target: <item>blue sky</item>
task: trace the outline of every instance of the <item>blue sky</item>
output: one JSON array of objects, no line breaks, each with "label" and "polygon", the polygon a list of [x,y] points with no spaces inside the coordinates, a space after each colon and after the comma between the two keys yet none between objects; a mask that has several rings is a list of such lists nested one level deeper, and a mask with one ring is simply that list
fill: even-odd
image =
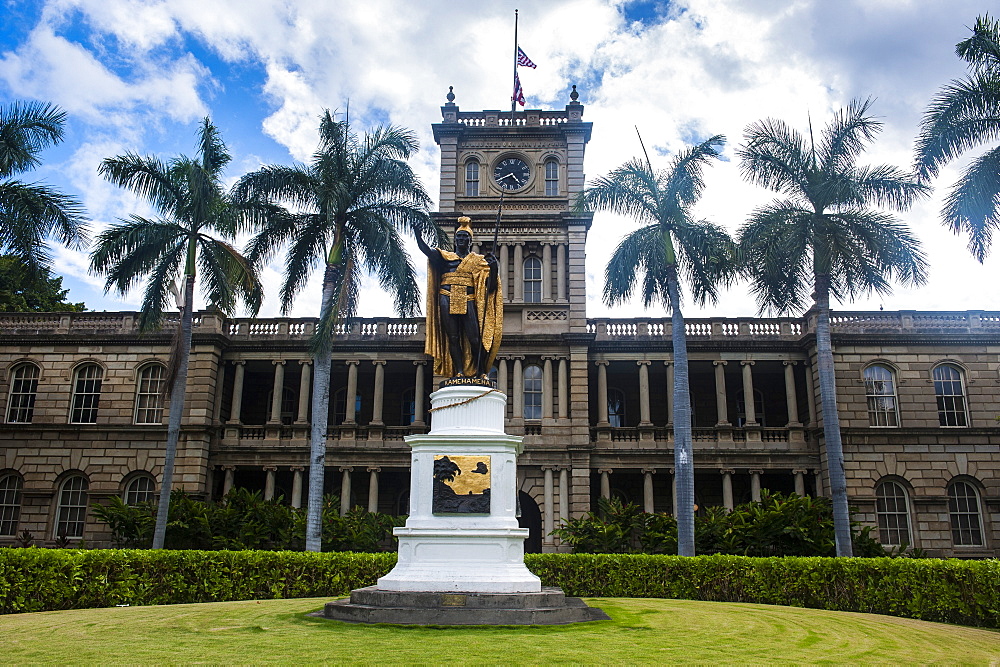
[{"label": "blue sky", "polygon": [[[0,0],[0,105],[22,98],[55,102],[69,113],[66,142],[44,153],[45,164],[32,175],[83,199],[95,232],[131,213],[148,213],[144,203],[101,180],[96,171],[101,158],[129,151],[166,157],[193,151],[198,120],[210,114],[235,156],[228,174],[231,181],[263,164],[307,159],[314,146],[317,119],[323,108],[349,109],[357,128],[388,121],[415,129],[423,147],[413,163],[431,193],[437,193],[437,152],[430,132],[450,84],[462,109],[505,108],[509,101],[513,9],[520,9],[520,44],[539,67],[521,73],[530,108],[562,108],[576,83],[595,131],[585,160],[588,176],[601,175],[638,153],[635,124],[659,157],[719,132],[729,137],[724,160],[708,172],[706,193],[696,213],[734,229],[772,195],[741,181],[733,154],[748,123],[773,116],[804,130],[809,115],[818,126],[852,99],[872,96],[885,129],[862,161],[908,166],[920,113],[939,86],[965,72],[952,50],[986,4],[959,0],[799,0],[792,2],[773,0],[544,0],[482,3],[382,0],[364,2],[263,0]],[[1000,259],[976,266],[960,240],[942,228],[937,217],[941,199],[962,163],[944,171],[934,196],[902,216],[924,243],[932,260],[930,285],[853,305],[870,309],[990,309],[997,303],[969,285],[995,285]],[[97,310],[136,309],[140,295],[104,295],[100,278],[88,275],[86,253],[53,249],[71,298]],[[598,301],[604,263],[626,222],[598,214],[588,244],[589,315],[634,316],[644,312],[637,303],[609,310]],[[744,285],[725,292],[718,305],[685,310],[691,316],[748,316],[757,310]],[[362,303],[365,316],[391,314],[391,302],[371,284]],[[318,308],[317,288],[302,295],[292,314],[313,316]],[[277,314],[276,298],[271,293],[262,314]],[[268,285],[277,283],[278,266],[267,270]]]}]

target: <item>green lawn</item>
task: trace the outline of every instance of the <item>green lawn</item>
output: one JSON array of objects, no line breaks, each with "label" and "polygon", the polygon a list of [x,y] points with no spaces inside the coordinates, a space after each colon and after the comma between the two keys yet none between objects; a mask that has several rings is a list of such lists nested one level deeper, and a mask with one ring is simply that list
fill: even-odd
[{"label": "green lawn", "polygon": [[0,663],[257,663],[261,662],[476,663],[679,663],[895,663],[899,664],[956,663],[984,664],[1000,662],[1000,632],[883,616],[771,606],[653,599],[590,599],[591,603],[604,609],[614,620],[560,627],[436,628],[351,625],[305,616],[321,607],[325,599],[297,599],[48,612],[0,616]]}]

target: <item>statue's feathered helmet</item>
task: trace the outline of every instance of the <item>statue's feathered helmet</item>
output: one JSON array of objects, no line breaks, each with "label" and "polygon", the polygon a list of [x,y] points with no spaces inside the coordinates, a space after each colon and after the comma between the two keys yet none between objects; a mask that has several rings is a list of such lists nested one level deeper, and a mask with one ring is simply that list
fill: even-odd
[{"label": "statue's feathered helmet", "polygon": [[461,231],[469,233],[470,237],[474,238],[474,233],[471,227],[471,218],[464,216],[458,218],[458,227],[456,230],[456,234]]}]

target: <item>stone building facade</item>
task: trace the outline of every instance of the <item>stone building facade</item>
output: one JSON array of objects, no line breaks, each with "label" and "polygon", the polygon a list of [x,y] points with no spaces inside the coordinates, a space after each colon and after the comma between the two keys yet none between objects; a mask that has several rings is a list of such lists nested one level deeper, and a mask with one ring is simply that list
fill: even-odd
[{"label": "stone building facade", "polygon": [[[440,222],[450,228],[459,214],[471,216],[480,251],[491,250],[501,187],[506,187],[497,251],[505,286],[504,340],[494,373],[508,397],[507,432],[525,437],[518,482],[524,523],[533,530],[527,550],[562,549],[550,533],[560,520],[589,512],[601,496],[619,496],[654,512],[673,509],[672,376],[671,324],[669,318],[587,319],[585,309],[585,244],[592,217],[573,212],[570,203],[584,185],[583,157],[591,129],[575,96],[563,111],[463,112],[450,99],[433,129],[441,151]],[[907,543],[941,556],[1000,556],[1000,313],[994,312],[835,312],[832,324],[848,489],[856,520],[872,525],[883,544]],[[63,535],[101,546],[110,537],[87,507],[116,494],[133,503],[156,496],[166,433],[166,408],[161,397],[173,324],[156,334],[137,335],[135,313],[0,314],[0,546],[25,529],[45,543]],[[816,372],[813,316],[798,318],[716,318],[687,320],[695,440],[696,498],[699,506],[732,505],[759,497],[761,489],[822,495],[828,487]],[[175,485],[194,495],[216,499],[237,485],[301,506],[307,474],[311,367],[308,345],[314,318],[228,319],[208,310],[196,316],[183,430],[175,470]],[[438,381],[423,350],[424,322],[416,319],[370,318],[343,323],[334,345],[326,478],[328,491],[372,511],[407,512],[410,454],[403,437],[428,430],[428,396]]]}]

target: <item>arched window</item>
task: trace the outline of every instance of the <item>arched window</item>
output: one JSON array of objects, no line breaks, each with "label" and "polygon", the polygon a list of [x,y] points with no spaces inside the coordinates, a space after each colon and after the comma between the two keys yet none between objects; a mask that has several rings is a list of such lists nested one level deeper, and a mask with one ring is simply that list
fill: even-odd
[{"label": "arched window", "polygon": [[472,197],[479,196],[479,190],[480,166],[478,161],[474,160],[469,160],[465,166],[465,196]]},{"label": "arched window", "polygon": [[542,418],[542,371],[540,367],[535,365],[528,365],[523,371],[524,419],[530,419],[537,420]]},{"label": "arched window", "polygon": [[86,516],[89,484],[86,478],[80,475],[71,475],[64,480],[59,490],[55,537],[79,538],[83,536]]},{"label": "arched window", "polygon": [[[346,407],[345,402],[346,392],[346,388],[341,388],[335,392],[334,397],[333,409],[334,419],[334,424],[338,425],[343,424],[346,418]],[[355,398],[355,404],[354,419],[357,420],[361,412],[362,406],[362,398],[359,392]]]},{"label": "arched window", "polygon": [[984,546],[982,519],[978,492],[974,485],[966,481],[958,480],[951,483],[948,488],[949,510],[954,546]]},{"label": "arched window", "polygon": [[880,540],[883,545],[892,546],[908,545],[912,543],[910,532],[909,505],[906,491],[902,484],[894,481],[883,481],[876,485],[876,514]]},{"label": "arched window", "polygon": [[609,422],[612,427],[623,427],[626,423],[626,409],[625,396],[622,390],[615,388],[608,388],[608,418]]},{"label": "arched window", "polygon": [[146,474],[142,474],[135,477],[128,482],[124,490],[123,499],[126,505],[134,506],[143,503],[153,501],[155,494],[155,482],[153,478]]},{"label": "arched window", "polygon": [[164,387],[166,379],[164,366],[157,363],[151,363],[142,367],[139,372],[136,393],[134,423],[139,424],[162,424]]},{"label": "arched window", "polygon": [[96,423],[103,376],[103,368],[96,364],[84,364],[77,369],[74,375],[72,406],[70,419],[71,423]]},{"label": "arched window", "polygon": [[968,427],[968,416],[965,395],[963,374],[959,368],[951,364],[941,364],[933,369],[933,378],[940,426],[953,427]]},{"label": "arched window", "polygon": [[8,402],[7,423],[31,423],[33,416],[33,409],[36,396],[39,377],[39,368],[32,363],[23,363],[14,367],[11,374],[10,392]]},{"label": "arched window", "polygon": [[868,367],[864,371],[864,375],[868,410],[870,425],[878,427],[899,427],[899,419],[894,374],[892,370],[885,366],[876,364]]},{"label": "arched window", "polygon": [[559,176],[558,161],[551,159],[545,163],[545,196],[558,196],[559,192]]},{"label": "arched window", "polygon": [[524,302],[529,303],[539,303],[542,299],[542,264],[540,259],[536,257],[528,257],[524,262]]},{"label": "arched window", "polygon": [[20,476],[14,473],[10,473],[0,476],[0,536],[11,536],[16,535],[20,512],[23,482]]}]

